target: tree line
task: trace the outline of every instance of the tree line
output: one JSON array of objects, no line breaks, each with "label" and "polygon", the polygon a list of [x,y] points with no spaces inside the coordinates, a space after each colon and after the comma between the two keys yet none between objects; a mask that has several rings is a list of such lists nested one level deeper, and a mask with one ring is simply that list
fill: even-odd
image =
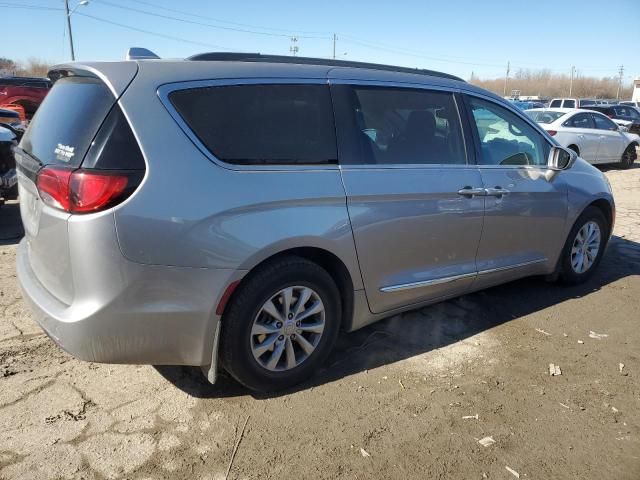
[{"label": "tree line", "polygon": [[[571,97],[586,98],[615,99],[618,93],[619,79],[615,77],[606,77],[600,78],[584,76],[577,72],[574,76],[572,83],[570,75],[553,73],[549,70],[528,70],[520,69],[511,77],[506,80],[506,95],[510,95],[513,90],[519,90],[521,96],[562,97],[568,97],[571,89]],[[489,79],[481,79],[472,74],[469,82],[502,96],[505,89],[505,78]],[[620,99],[630,100],[634,86],[623,83],[619,95]]]},{"label": "tree line", "polygon": [[46,77],[50,67],[50,64],[37,58],[30,58],[25,61],[15,61],[11,59],[0,57],[0,76],[16,76],[39,77]]}]

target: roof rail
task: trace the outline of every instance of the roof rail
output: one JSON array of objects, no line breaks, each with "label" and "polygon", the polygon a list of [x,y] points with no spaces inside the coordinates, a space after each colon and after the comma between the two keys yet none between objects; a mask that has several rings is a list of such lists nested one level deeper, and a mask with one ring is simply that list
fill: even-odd
[{"label": "roof rail", "polygon": [[145,48],[139,47],[132,47],[128,49],[126,56],[126,60],[131,60],[152,59],[161,59],[158,55],[149,50]]},{"label": "roof rail", "polygon": [[381,64],[320,58],[291,56],[273,55],[254,53],[228,52],[211,52],[205,53],[197,54],[187,58],[187,60],[194,61],[239,61],[243,62],[297,64],[330,66],[368,69],[417,74],[445,78],[464,82],[464,80],[456,76],[440,72],[424,69],[394,66]]}]

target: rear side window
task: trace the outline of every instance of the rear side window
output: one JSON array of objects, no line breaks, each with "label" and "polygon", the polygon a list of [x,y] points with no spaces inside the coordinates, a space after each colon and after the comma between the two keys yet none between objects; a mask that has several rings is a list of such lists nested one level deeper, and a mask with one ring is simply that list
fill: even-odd
[{"label": "rear side window", "polygon": [[564,100],[564,104],[563,107],[566,108],[574,108],[576,107],[576,103],[575,100]]},{"label": "rear side window", "polygon": [[591,117],[591,114],[587,113],[579,113],[568,119],[564,124],[564,126],[572,128],[596,128]]},{"label": "rear side window", "polygon": [[67,77],[57,81],[39,108],[21,142],[21,148],[44,165],[56,164],[74,167],[79,166],[97,131],[115,101],[114,96],[105,84],[96,78],[78,77]]},{"label": "rear side window", "polygon": [[562,106],[562,100],[554,100],[550,103],[550,107],[553,108],[557,108]]},{"label": "rear side window", "polygon": [[466,156],[460,120],[456,104],[452,93],[426,90],[391,87],[372,87],[343,85],[334,87],[334,94],[339,122],[339,134],[346,136],[341,142],[341,147],[346,144],[346,148],[341,150],[341,163],[354,164],[423,164],[466,164]]},{"label": "rear side window", "polygon": [[335,132],[329,87],[325,85],[239,85],[235,86],[219,86],[175,91],[169,95],[170,102],[201,142],[219,159],[232,164],[316,164],[337,163]]}]

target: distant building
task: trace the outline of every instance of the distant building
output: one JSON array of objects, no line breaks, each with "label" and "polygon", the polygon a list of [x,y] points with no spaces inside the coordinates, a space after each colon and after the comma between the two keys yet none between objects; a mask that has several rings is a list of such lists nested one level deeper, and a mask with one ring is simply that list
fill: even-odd
[{"label": "distant building", "polygon": [[640,101],[640,79],[636,79],[634,82],[634,88],[632,96],[632,101]]}]

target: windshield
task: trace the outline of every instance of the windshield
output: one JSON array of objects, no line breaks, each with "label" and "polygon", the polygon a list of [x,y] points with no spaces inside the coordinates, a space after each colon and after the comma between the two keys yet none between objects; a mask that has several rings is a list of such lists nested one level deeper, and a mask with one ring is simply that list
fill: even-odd
[{"label": "windshield", "polygon": [[549,124],[553,122],[565,114],[564,112],[554,111],[548,111],[550,110],[543,111],[529,110],[525,112],[530,118],[538,123]]}]

